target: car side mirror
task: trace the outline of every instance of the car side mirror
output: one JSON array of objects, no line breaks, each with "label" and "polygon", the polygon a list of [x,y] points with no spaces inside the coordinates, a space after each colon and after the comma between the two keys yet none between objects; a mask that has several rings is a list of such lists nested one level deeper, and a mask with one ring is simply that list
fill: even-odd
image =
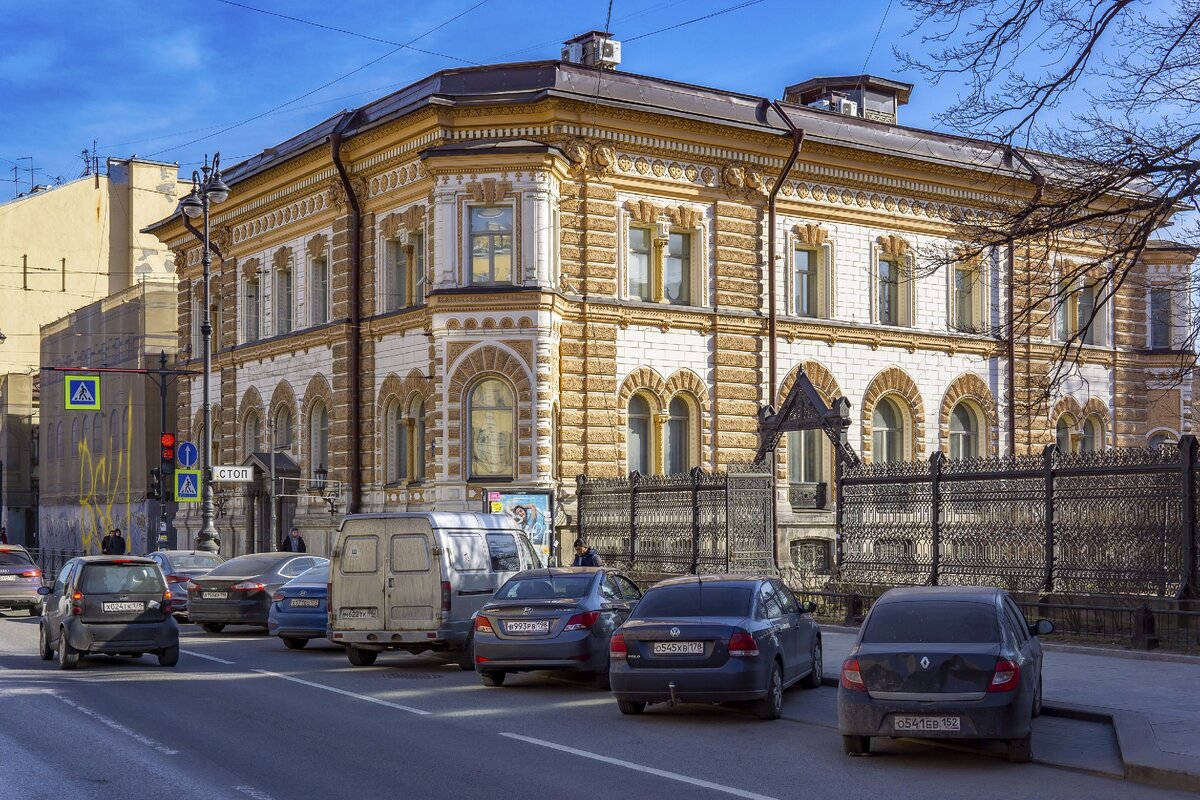
[{"label": "car side mirror", "polygon": [[815,614],[818,608],[816,603],[812,601],[805,601],[800,604],[801,613]]},{"label": "car side mirror", "polygon": [[1030,634],[1037,636],[1047,635],[1054,632],[1055,626],[1051,620],[1045,619],[1040,619],[1030,627]]},{"label": "car side mirror", "polygon": [[43,596],[47,596],[51,594],[53,590],[50,587],[42,586],[37,589],[37,594]]}]

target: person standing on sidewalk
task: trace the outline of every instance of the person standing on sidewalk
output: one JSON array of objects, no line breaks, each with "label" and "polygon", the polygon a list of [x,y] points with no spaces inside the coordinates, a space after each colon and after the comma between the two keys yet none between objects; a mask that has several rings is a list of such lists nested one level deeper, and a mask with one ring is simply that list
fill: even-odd
[{"label": "person standing on sidewalk", "polygon": [[306,544],[303,538],[300,534],[298,527],[292,526],[289,535],[285,541],[283,550],[291,552],[303,553],[307,552]]},{"label": "person standing on sidewalk", "polygon": [[571,566],[598,567],[602,566],[602,561],[599,555],[594,548],[589,546],[581,539],[576,539],[574,543],[574,547],[576,554]]},{"label": "person standing on sidewalk", "polygon": [[126,553],[126,541],[123,536],[120,527],[113,529],[108,535],[104,537],[101,543],[101,553],[107,555],[122,555]]},{"label": "person standing on sidewalk", "polygon": [[7,530],[5,526],[0,526],[0,544],[8,544]]}]

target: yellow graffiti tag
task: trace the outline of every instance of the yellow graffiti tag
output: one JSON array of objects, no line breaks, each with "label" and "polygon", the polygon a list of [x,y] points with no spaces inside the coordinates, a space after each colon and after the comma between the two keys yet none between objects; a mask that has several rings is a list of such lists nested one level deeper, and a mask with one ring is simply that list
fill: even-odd
[{"label": "yellow graffiti tag", "polygon": [[113,527],[120,527],[114,516],[114,505],[124,505],[124,512],[128,517],[131,498],[131,482],[133,401],[130,395],[124,424],[125,442],[120,441],[120,431],[115,442],[111,428],[102,452],[92,453],[86,437],[81,437],[78,446],[80,465],[80,494],[79,498],[82,547],[83,552],[93,552],[99,548],[100,541]]}]

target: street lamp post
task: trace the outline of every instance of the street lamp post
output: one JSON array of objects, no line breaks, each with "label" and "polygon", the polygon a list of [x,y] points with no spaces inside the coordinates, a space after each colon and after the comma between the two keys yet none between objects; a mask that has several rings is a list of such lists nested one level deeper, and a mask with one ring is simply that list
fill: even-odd
[{"label": "street lamp post", "polygon": [[202,258],[203,305],[201,329],[203,354],[203,419],[204,439],[201,454],[202,479],[201,484],[201,506],[202,524],[196,546],[197,550],[215,552],[219,550],[220,540],[214,521],[215,513],[212,488],[212,467],[211,463],[212,437],[210,387],[212,366],[211,339],[212,332],[210,294],[211,247],[210,242],[210,205],[220,203],[228,198],[229,188],[221,178],[219,162],[220,154],[215,153],[210,167],[207,156],[201,171],[193,171],[193,189],[180,203],[180,211],[189,218],[203,217],[202,240],[203,245]]}]

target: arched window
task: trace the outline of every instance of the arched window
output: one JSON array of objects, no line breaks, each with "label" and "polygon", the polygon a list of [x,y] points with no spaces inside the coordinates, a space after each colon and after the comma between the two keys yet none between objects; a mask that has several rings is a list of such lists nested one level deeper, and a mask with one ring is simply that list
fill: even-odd
[{"label": "arched window", "polygon": [[1159,432],[1150,436],[1148,442],[1148,447],[1152,450],[1156,450],[1175,445],[1175,438],[1172,434],[1165,432]]},{"label": "arched window", "polygon": [[407,464],[408,438],[408,429],[405,421],[402,416],[400,402],[395,399],[388,404],[385,414],[386,483],[394,484],[408,480]]},{"label": "arched window", "polygon": [[56,457],[61,459],[65,456],[63,423],[61,421],[56,424],[55,443]]},{"label": "arched window", "polygon": [[645,397],[636,393],[630,399],[628,407],[627,440],[627,465],[629,473],[636,472],[645,475],[652,474],[651,419],[650,407]]},{"label": "arched window", "polygon": [[877,404],[873,412],[872,429],[872,445],[873,461],[879,463],[904,460],[903,435],[903,418],[895,403],[890,398],[883,398]]},{"label": "arched window", "polygon": [[90,449],[91,444],[90,435],[91,426],[90,417],[86,416],[82,419],[81,432],[79,439],[80,448],[87,447]]},{"label": "arched window", "polygon": [[316,477],[318,469],[323,468],[328,469],[329,463],[329,428],[328,411],[322,401],[317,401],[311,408],[309,415],[309,450],[310,472],[312,477]]},{"label": "arched window", "polygon": [[261,422],[257,412],[251,412],[246,417],[243,429],[243,445],[245,454],[248,455],[258,451],[260,446]]},{"label": "arched window", "polygon": [[221,425],[215,408],[212,417],[212,445],[210,453],[210,465],[217,465],[222,463],[220,458],[221,446]]},{"label": "arched window", "polygon": [[413,399],[409,412],[409,417],[412,422],[412,432],[408,457],[411,467],[411,475],[414,482],[424,481],[425,476],[425,460],[426,414],[423,400],[419,397]]},{"label": "arched window", "polygon": [[1090,416],[1084,420],[1084,423],[1080,449],[1084,452],[1093,452],[1103,448],[1103,426],[1100,420],[1094,416]]},{"label": "arched window", "polygon": [[685,474],[695,465],[692,442],[691,405],[681,396],[676,396],[669,402],[665,446],[667,474]]},{"label": "arched window", "polygon": [[1074,426],[1074,419],[1068,414],[1063,414],[1058,419],[1055,430],[1056,444],[1059,452],[1064,454],[1073,452],[1072,439],[1071,433]]},{"label": "arched window", "polygon": [[118,449],[123,449],[124,441],[121,436],[120,417],[118,411],[114,409],[110,412],[109,419],[109,432],[110,444]]},{"label": "arched window", "polygon": [[979,425],[975,415],[966,403],[960,403],[954,407],[950,417],[950,459],[976,458],[980,453],[979,438]]},{"label": "arched window", "polygon": [[293,420],[290,408],[285,405],[278,408],[276,412],[273,427],[273,446],[278,449],[290,447],[292,443],[293,431]]},{"label": "arched window", "polygon": [[515,475],[514,420],[514,408],[512,390],[499,379],[485,379],[477,384],[470,392],[468,417],[469,423],[469,478],[487,477],[511,478]]},{"label": "arched window", "polygon": [[102,413],[96,413],[94,417],[92,433],[92,453],[99,453],[103,452],[104,448],[103,432],[104,418]]}]

